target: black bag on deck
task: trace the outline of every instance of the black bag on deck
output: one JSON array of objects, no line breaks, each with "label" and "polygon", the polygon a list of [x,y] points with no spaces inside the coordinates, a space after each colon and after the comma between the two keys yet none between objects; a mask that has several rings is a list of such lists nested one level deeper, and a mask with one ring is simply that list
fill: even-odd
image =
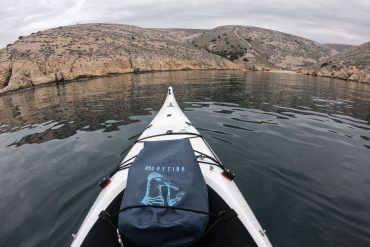
[{"label": "black bag on deck", "polygon": [[[209,209],[207,188],[189,139],[177,140],[144,142],[144,147],[134,161],[129,170],[127,184],[121,204],[121,210],[125,208],[119,215],[118,228],[123,237],[135,244],[146,247],[171,247],[186,246],[194,242],[204,233],[210,217],[205,214],[171,208],[172,207],[201,211],[208,213]],[[132,208],[126,208],[132,206],[141,206]]]}]

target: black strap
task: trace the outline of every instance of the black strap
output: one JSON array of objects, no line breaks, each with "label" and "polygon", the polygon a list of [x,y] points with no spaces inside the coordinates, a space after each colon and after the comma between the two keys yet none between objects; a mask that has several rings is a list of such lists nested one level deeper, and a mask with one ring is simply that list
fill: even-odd
[{"label": "black strap", "polygon": [[117,229],[111,219],[111,217],[109,213],[105,211],[101,211],[99,214],[99,218],[100,218],[105,221],[109,223],[109,225],[112,227],[113,231],[117,234],[117,238],[118,244],[121,246],[119,247],[124,247],[123,244],[123,242],[120,234],[118,230],[118,227]]},{"label": "black strap", "polygon": [[[137,139],[134,143],[123,150],[120,155],[122,156],[124,154],[129,150],[131,149],[133,145],[144,140],[156,137],[172,135],[190,135],[190,137],[186,137],[182,139],[201,138],[203,139],[203,136],[199,134],[190,132],[165,132],[167,133],[160,134],[144,137],[140,139]],[[136,158],[137,155],[136,155],[127,160],[123,163],[121,163],[111,172],[110,177],[111,177],[117,172],[121,170],[127,169],[131,163],[129,164],[124,165],[124,163]],[[151,125],[150,124],[147,128],[151,127]],[[185,123],[189,124],[188,122]]]},{"label": "black strap", "polygon": [[166,132],[166,133],[154,135],[141,138],[136,140],[134,143],[140,142],[144,140],[156,137],[172,135],[189,135],[193,137],[187,137],[187,139],[192,138],[203,138],[203,136],[199,134],[190,132]]},{"label": "black strap", "polygon": [[205,214],[216,218],[216,219],[206,230],[202,235],[189,244],[190,245],[191,245],[195,244],[203,239],[215,226],[221,222],[237,217],[237,214],[234,209],[228,208],[230,209],[223,210],[218,213],[219,214],[190,209],[175,207],[166,206],[152,205],[132,205],[134,206],[129,206],[121,209],[116,213],[112,215],[105,211],[101,211],[101,212],[98,217],[109,223],[112,229],[117,233],[119,245],[124,246],[120,244],[122,243],[121,236],[116,227],[112,221],[112,218],[116,216],[121,212],[129,209],[136,208],[164,208],[178,210],[187,211],[201,214]]},{"label": "black strap", "polygon": [[218,223],[223,222],[238,216],[234,209],[229,208],[229,209],[221,211],[218,215],[216,220],[212,223],[202,235],[193,241],[194,242],[190,244],[192,245],[195,244],[202,240]]},{"label": "black strap", "polygon": [[213,213],[207,212],[191,209],[176,207],[169,206],[153,205],[131,205],[133,206],[128,206],[121,209],[116,213],[113,216],[113,217],[126,210],[136,208],[160,208],[178,210],[185,211],[208,215],[214,217],[218,217],[219,214],[215,214]]},{"label": "black strap", "polygon": [[[130,161],[136,158],[137,156],[138,155],[134,155],[134,156],[128,159],[121,163],[111,172],[110,177],[112,177],[116,172],[129,168],[130,166],[133,162],[129,162]],[[128,161],[129,163],[127,163]]]},{"label": "black strap", "polygon": [[207,158],[220,165],[222,165],[220,161],[219,160],[208,155],[204,153],[197,150],[194,150],[194,152],[200,154],[196,157],[202,158],[200,157],[204,157]]},{"label": "black strap", "polygon": [[[202,158],[206,158],[212,161],[213,162],[201,161],[203,160],[198,160],[198,163],[203,164],[214,165],[219,167],[224,171],[226,171],[226,169],[223,165],[219,160],[197,150],[193,150],[194,152],[200,154],[196,156],[197,159]],[[138,156],[136,155],[126,160],[122,163],[121,163],[111,172],[110,177],[111,177],[117,172],[126,169],[128,169],[133,162],[127,163],[128,162],[136,158]],[[198,138],[198,135],[197,136]]]}]

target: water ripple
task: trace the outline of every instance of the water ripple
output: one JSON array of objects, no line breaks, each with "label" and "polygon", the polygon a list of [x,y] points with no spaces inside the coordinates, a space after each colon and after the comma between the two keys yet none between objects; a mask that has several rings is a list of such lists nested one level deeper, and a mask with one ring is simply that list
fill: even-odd
[{"label": "water ripple", "polygon": [[132,144],[160,108],[169,84],[174,87],[177,99],[188,117],[206,139],[226,166],[236,172],[236,182],[274,246],[370,246],[370,213],[369,209],[370,187],[370,86],[361,84],[324,78],[305,77],[298,75],[228,71],[182,71],[128,75],[67,84],[57,87],[47,87],[7,95],[0,97],[0,217],[3,222],[0,232],[0,246],[68,246],[71,241],[71,234],[76,232],[99,192],[97,181],[108,174],[121,161],[120,153]]}]

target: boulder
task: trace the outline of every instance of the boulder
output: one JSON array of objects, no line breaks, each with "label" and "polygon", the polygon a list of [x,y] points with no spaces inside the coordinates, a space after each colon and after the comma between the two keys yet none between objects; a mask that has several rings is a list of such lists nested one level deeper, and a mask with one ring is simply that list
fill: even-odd
[{"label": "boulder", "polygon": [[10,63],[6,64],[2,64],[0,67],[0,89],[5,87],[7,86],[12,73],[12,68]]},{"label": "boulder", "polygon": [[33,85],[32,82],[29,77],[30,76],[20,73],[16,73],[11,76],[11,77],[8,84],[5,88],[0,89],[0,93],[6,92],[9,91],[13,91],[19,89],[30,87],[34,86]]},{"label": "boulder", "polygon": [[355,81],[359,81],[359,77],[357,73],[353,73],[348,79],[348,80]]}]

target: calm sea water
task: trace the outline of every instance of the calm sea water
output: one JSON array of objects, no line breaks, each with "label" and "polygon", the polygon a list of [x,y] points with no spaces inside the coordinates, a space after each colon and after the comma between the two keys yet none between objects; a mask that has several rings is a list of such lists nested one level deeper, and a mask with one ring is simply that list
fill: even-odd
[{"label": "calm sea water", "polygon": [[68,246],[72,239],[71,234],[76,232],[99,192],[98,181],[109,173],[121,160],[120,152],[130,145],[152,119],[163,103],[168,85],[172,85],[179,103],[188,117],[201,132],[226,166],[232,168],[237,173],[236,182],[274,246],[357,246],[370,246],[370,86],[337,80],[296,75],[254,72],[214,71],[197,72],[168,72],[121,76],[68,84],[57,87],[52,86],[0,96],[0,246]]}]

